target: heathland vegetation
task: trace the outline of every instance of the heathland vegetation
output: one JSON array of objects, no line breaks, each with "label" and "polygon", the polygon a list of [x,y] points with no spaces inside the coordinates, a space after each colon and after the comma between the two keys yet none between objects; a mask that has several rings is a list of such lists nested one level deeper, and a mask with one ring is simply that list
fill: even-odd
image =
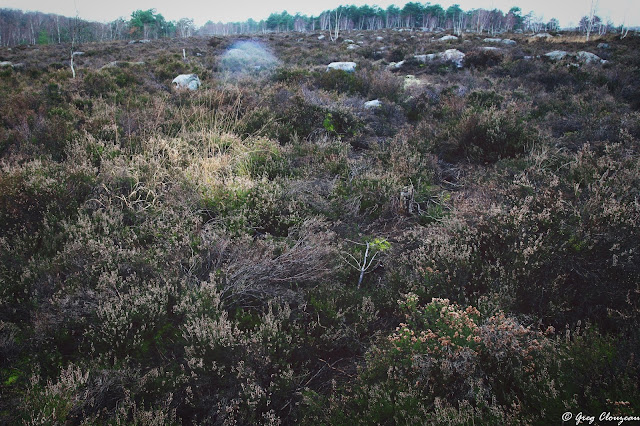
[{"label": "heathland vegetation", "polygon": [[[377,28],[329,33],[316,27],[314,31],[164,39],[135,44],[119,40],[75,43],[75,79],[69,64],[70,43],[0,47],[0,424],[557,424],[564,413],[640,415],[640,40],[639,36],[559,34],[508,34],[501,40],[466,31],[441,40],[445,33]],[[197,74],[202,84],[197,90],[176,89],[171,82],[179,74]],[[334,60],[355,62],[355,72],[326,69]],[[461,62],[448,61],[454,51],[465,55]]]}]

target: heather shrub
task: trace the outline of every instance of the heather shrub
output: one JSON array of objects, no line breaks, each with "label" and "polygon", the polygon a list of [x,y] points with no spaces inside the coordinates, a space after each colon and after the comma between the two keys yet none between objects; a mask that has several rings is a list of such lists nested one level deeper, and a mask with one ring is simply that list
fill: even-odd
[{"label": "heather shrub", "polygon": [[292,91],[284,87],[278,88],[270,96],[271,108],[256,108],[243,123],[242,132],[264,135],[284,143],[319,135],[325,133],[331,136],[349,138],[357,135],[362,125],[358,119],[346,108],[332,106],[325,95],[321,93],[313,93],[305,89]]},{"label": "heather shrub", "polygon": [[325,72],[319,73],[317,77],[317,85],[320,89],[335,91],[340,93],[357,94],[365,94],[367,91],[365,82],[359,73],[351,73],[341,70],[332,69]]},{"label": "heather shrub", "polygon": [[[393,72],[379,56],[397,60],[440,49],[427,32],[361,31],[347,35],[365,43],[352,51],[310,33],[272,33],[254,36],[287,67],[258,63],[239,51],[223,57],[224,49],[243,37],[168,39],[129,45],[123,41],[91,44],[77,61],[77,78],[71,77],[64,45],[2,49],[2,59],[25,65],[0,71],[0,275],[0,423],[131,424],[553,424],[566,412],[630,414],[640,402],[638,349],[639,147],[640,126],[634,102],[637,39],[610,37],[611,49],[601,52],[610,63],[569,66],[540,59],[550,46],[543,43],[504,47],[505,56],[480,51],[476,37],[465,33],[467,62],[460,71],[451,63],[410,60]],[[205,84],[197,91],[172,91],[170,82],[178,73],[197,73]],[[356,59],[357,73],[324,72],[327,62]],[[575,52],[586,47],[563,38],[561,48]],[[372,98],[382,101],[377,108],[363,106]]]},{"label": "heather shrub", "polygon": [[[501,313],[483,314],[473,307],[463,308],[445,299],[433,299],[429,304],[421,305],[417,296],[409,294],[400,303],[406,314],[406,322],[400,324],[393,333],[383,338],[367,352],[365,364],[360,370],[354,387],[344,389],[343,395],[337,391],[326,417],[331,422],[351,421],[363,424],[396,422],[403,423],[420,423],[426,420],[440,424],[462,424],[471,420],[487,424],[530,419],[534,406],[511,404],[522,397],[530,387],[535,386],[536,364],[533,360],[549,345],[544,337]],[[438,417],[446,406],[449,412],[444,418]],[[313,406],[314,402],[309,399],[306,403]]]},{"label": "heather shrub", "polygon": [[535,143],[535,133],[526,125],[524,120],[513,106],[503,110],[492,108],[476,112],[467,112],[462,118],[458,126],[459,141],[451,147],[444,147],[444,156],[451,160],[463,158],[476,162],[491,163],[500,159],[517,157],[524,154]]},{"label": "heather shrub", "polygon": [[502,62],[504,58],[504,54],[502,52],[493,50],[474,50],[465,54],[464,61],[465,65],[473,68],[480,69],[497,66]]},{"label": "heather shrub", "polygon": [[386,69],[384,70],[367,70],[366,74],[363,78],[366,83],[367,90],[366,95],[372,99],[386,99],[391,102],[396,102],[400,101],[403,90],[402,84],[402,80]]}]

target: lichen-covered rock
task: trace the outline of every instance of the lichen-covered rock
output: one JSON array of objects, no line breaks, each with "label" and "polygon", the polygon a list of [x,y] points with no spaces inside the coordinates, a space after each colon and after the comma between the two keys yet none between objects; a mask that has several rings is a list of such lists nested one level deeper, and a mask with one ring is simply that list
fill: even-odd
[{"label": "lichen-covered rock", "polygon": [[568,54],[568,52],[560,50],[556,50],[545,54],[544,56],[553,61],[558,61],[564,59]]},{"label": "lichen-covered rock", "polygon": [[517,43],[513,40],[509,39],[493,38],[485,38],[483,41],[486,43],[494,43],[508,45],[516,45]]},{"label": "lichen-covered rock", "polygon": [[455,63],[458,68],[462,68],[465,55],[464,53],[456,49],[449,49],[439,54],[439,57],[443,60]]},{"label": "lichen-covered rock", "polygon": [[577,59],[582,62],[587,64],[592,63],[606,63],[607,61],[600,58],[599,56],[589,52],[585,51],[581,51],[576,54]]},{"label": "lichen-covered rock", "polygon": [[201,83],[199,77],[195,74],[183,74],[176,77],[172,82],[176,88],[181,89],[196,90],[200,87]]},{"label": "lichen-covered rock", "polygon": [[451,35],[447,35],[442,37],[437,41],[453,41],[458,40],[458,37],[456,36]]},{"label": "lichen-covered rock", "polygon": [[364,107],[367,109],[369,109],[378,108],[382,106],[382,104],[380,100],[376,99],[374,100],[368,101],[364,103]]},{"label": "lichen-covered rock", "polygon": [[544,56],[553,61],[558,61],[562,60],[566,58],[575,58],[578,62],[583,63],[589,64],[594,63],[606,63],[607,61],[600,58],[599,56],[587,51],[582,51],[575,53],[569,53],[565,51],[560,50],[556,50],[548,53],[544,55]]},{"label": "lichen-covered rock", "polygon": [[356,63],[354,62],[331,62],[327,67],[327,71],[334,69],[339,70],[340,70],[351,73],[355,72],[356,67]]}]

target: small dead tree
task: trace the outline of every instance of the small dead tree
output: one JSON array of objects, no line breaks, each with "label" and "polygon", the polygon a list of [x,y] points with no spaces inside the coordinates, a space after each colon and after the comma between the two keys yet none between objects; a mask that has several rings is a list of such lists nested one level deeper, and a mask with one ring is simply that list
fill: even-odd
[{"label": "small dead tree", "polygon": [[72,75],[74,80],[76,76],[74,65],[74,57],[78,55],[83,53],[75,51],[78,34],[79,22],[79,13],[76,7],[76,15],[73,21],[71,36],[70,60],[70,64]]},{"label": "small dead tree", "polygon": [[[359,246],[364,247],[364,253],[361,254],[361,259],[348,252],[342,252],[347,257],[342,257],[347,264],[360,272],[357,287],[360,288],[365,273],[369,272],[377,268],[380,263],[378,255],[379,255],[390,248],[390,243],[386,240],[377,238],[372,241],[364,243],[361,243],[349,240],[351,242]],[[378,259],[378,262],[374,263]]]}]

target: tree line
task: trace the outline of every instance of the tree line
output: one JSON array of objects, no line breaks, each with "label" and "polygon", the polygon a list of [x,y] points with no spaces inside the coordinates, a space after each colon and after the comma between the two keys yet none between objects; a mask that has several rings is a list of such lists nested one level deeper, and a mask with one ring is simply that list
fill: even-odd
[{"label": "tree line", "polygon": [[[134,11],[129,19],[120,18],[108,23],[91,22],[82,19],[38,12],[26,12],[10,9],[0,9],[0,46],[13,46],[23,44],[37,44],[68,43],[74,37],[79,43],[96,41],[163,38],[275,32],[294,32],[372,30],[403,28],[418,28],[430,31],[439,29],[452,31],[458,34],[469,31],[492,34],[514,31],[533,32],[560,30],[557,18],[546,21],[532,13],[524,15],[519,7],[513,7],[506,13],[497,9],[490,10],[478,8],[466,11],[456,4],[445,9],[438,4],[408,2],[402,8],[392,5],[384,9],[377,6],[343,6],[322,12],[319,16],[292,15],[287,12],[273,13],[266,19],[259,21],[251,19],[241,22],[217,22],[209,21],[199,28],[195,26],[193,19],[183,18],[177,21],[168,21],[154,9]],[[612,22],[605,23],[592,13],[580,21],[578,30],[588,33],[595,31],[602,34],[614,29]]]},{"label": "tree line", "polygon": [[25,12],[13,9],[0,9],[0,46],[14,46],[24,44],[36,45],[70,43],[74,38],[76,43],[117,40],[167,38],[178,37],[188,37],[196,34],[196,29],[193,19],[185,18],[175,21],[168,21],[154,9],[133,11],[129,20],[119,18],[111,22],[105,23],[87,21],[76,17],[67,17],[55,14],[47,14],[40,12]]}]

